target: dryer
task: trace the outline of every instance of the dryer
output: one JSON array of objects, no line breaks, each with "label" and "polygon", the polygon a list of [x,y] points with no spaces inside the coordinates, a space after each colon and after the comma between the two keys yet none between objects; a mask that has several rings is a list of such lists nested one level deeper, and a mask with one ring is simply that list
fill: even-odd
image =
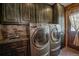
[{"label": "dryer", "polygon": [[61,26],[58,24],[49,24],[50,34],[50,38],[51,38],[50,42],[51,50],[51,56],[54,56],[59,55],[60,51],[61,43]]}]

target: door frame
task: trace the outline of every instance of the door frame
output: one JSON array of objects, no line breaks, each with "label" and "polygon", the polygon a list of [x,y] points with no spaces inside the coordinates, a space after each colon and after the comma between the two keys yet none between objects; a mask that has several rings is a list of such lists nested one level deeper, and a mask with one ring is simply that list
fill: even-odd
[{"label": "door frame", "polygon": [[65,7],[65,14],[64,12],[65,16],[65,47],[69,47],[68,43],[69,37],[69,31],[68,33],[69,29],[68,27],[69,25],[69,12],[70,10],[74,10],[78,8],[79,8],[79,3],[73,3]]}]

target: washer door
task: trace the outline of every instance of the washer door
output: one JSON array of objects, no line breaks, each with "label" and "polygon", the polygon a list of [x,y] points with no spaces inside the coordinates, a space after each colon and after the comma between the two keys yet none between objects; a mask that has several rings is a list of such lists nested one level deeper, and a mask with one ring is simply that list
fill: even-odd
[{"label": "washer door", "polygon": [[59,33],[57,28],[56,25],[55,25],[53,29],[52,29],[50,33],[51,33],[50,36],[51,34],[51,39],[53,42],[57,42],[60,41],[60,33]]},{"label": "washer door", "polygon": [[47,42],[48,44],[48,34],[45,33],[45,29],[43,28],[38,28],[33,32],[32,39],[32,43],[35,47],[40,48],[41,48],[45,45],[46,45]]}]

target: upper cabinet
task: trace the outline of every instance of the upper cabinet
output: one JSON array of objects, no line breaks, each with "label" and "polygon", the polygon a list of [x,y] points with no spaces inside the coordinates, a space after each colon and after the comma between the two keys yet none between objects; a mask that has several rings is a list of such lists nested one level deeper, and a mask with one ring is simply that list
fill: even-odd
[{"label": "upper cabinet", "polygon": [[35,4],[36,8],[36,19],[38,23],[51,23],[52,21],[52,7],[51,6],[47,4],[41,4],[43,3],[39,4]]},{"label": "upper cabinet", "polygon": [[2,3],[0,3],[0,23],[1,25],[2,13]]},{"label": "upper cabinet", "polygon": [[33,23],[37,23],[37,22],[36,15],[37,17],[36,13],[36,9],[35,4],[29,4],[30,14],[30,22]]},{"label": "upper cabinet", "polygon": [[19,4],[12,3],[10,4],[11,3],[7,3],[2,5],[3,7],[2,6],[3,10],[2,8],[3,14],[3,16],[2,23],[6,23],[5,24],[7,23],[10,24],[8,23],[13,24],[19,22],[20,22],[20,18],[19,15],[20,17],[19,8]]},{"label": "upper cabinet", "polygon": [[28,3],[6,3],[2,4],[2,15],[3,19],[1,19],[1,23],[6,24],[28,24],[29,22],[34,23],[52,23],[52,13],[53,15],[52,11],[52,7],[48,4],[44,4],[42,3],[40,4],[36,3],[38,4]]},{"label": "upper cabinet", "polygon": [[57,24],[61,24],[62,20],[64,23],[64,6],[60,4],[56,3],[58,4],[55,4],[51,7],[53,7],[53,22],[51,23]]},{"label": "upper cabinet", "polygon": [[[22,4],[20,4],[20,11],[21,19],[21,23],[26,24],[30,22],[30,20],[31,14],[30,13],[32,12],[29,12],[33,10],[31,8],[32,4],[25,3],[27,4],[24,3]],[[34,14],[33,12],[32,14]]]},{"label": "upper cabinet", "polygon": [[59,17],[58,12],[58,8],[57,4],[54,4],[53,7],[53,23],[56,24],[58,23],[58,15]]},{"label": "upper cabinet", "polygon": [[3,19],[1,19],[3,24],[27,24],[30,20],[30,11],[29,4],[25,4],[11,3],[5,3],[7,4],[3,4],[2,6],[3,10],[2,8],[3,12],[2,11],[3,15]]}]

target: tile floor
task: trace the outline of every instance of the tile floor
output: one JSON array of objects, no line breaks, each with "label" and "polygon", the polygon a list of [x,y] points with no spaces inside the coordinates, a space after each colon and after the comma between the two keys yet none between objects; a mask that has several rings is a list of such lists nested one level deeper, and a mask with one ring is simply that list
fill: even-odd
[{"label": "tile floor", "polygon": [[63,48],[60,53],[59,56],[79,56],[79,51],[74,50],[76,49],[68,48]]}]

